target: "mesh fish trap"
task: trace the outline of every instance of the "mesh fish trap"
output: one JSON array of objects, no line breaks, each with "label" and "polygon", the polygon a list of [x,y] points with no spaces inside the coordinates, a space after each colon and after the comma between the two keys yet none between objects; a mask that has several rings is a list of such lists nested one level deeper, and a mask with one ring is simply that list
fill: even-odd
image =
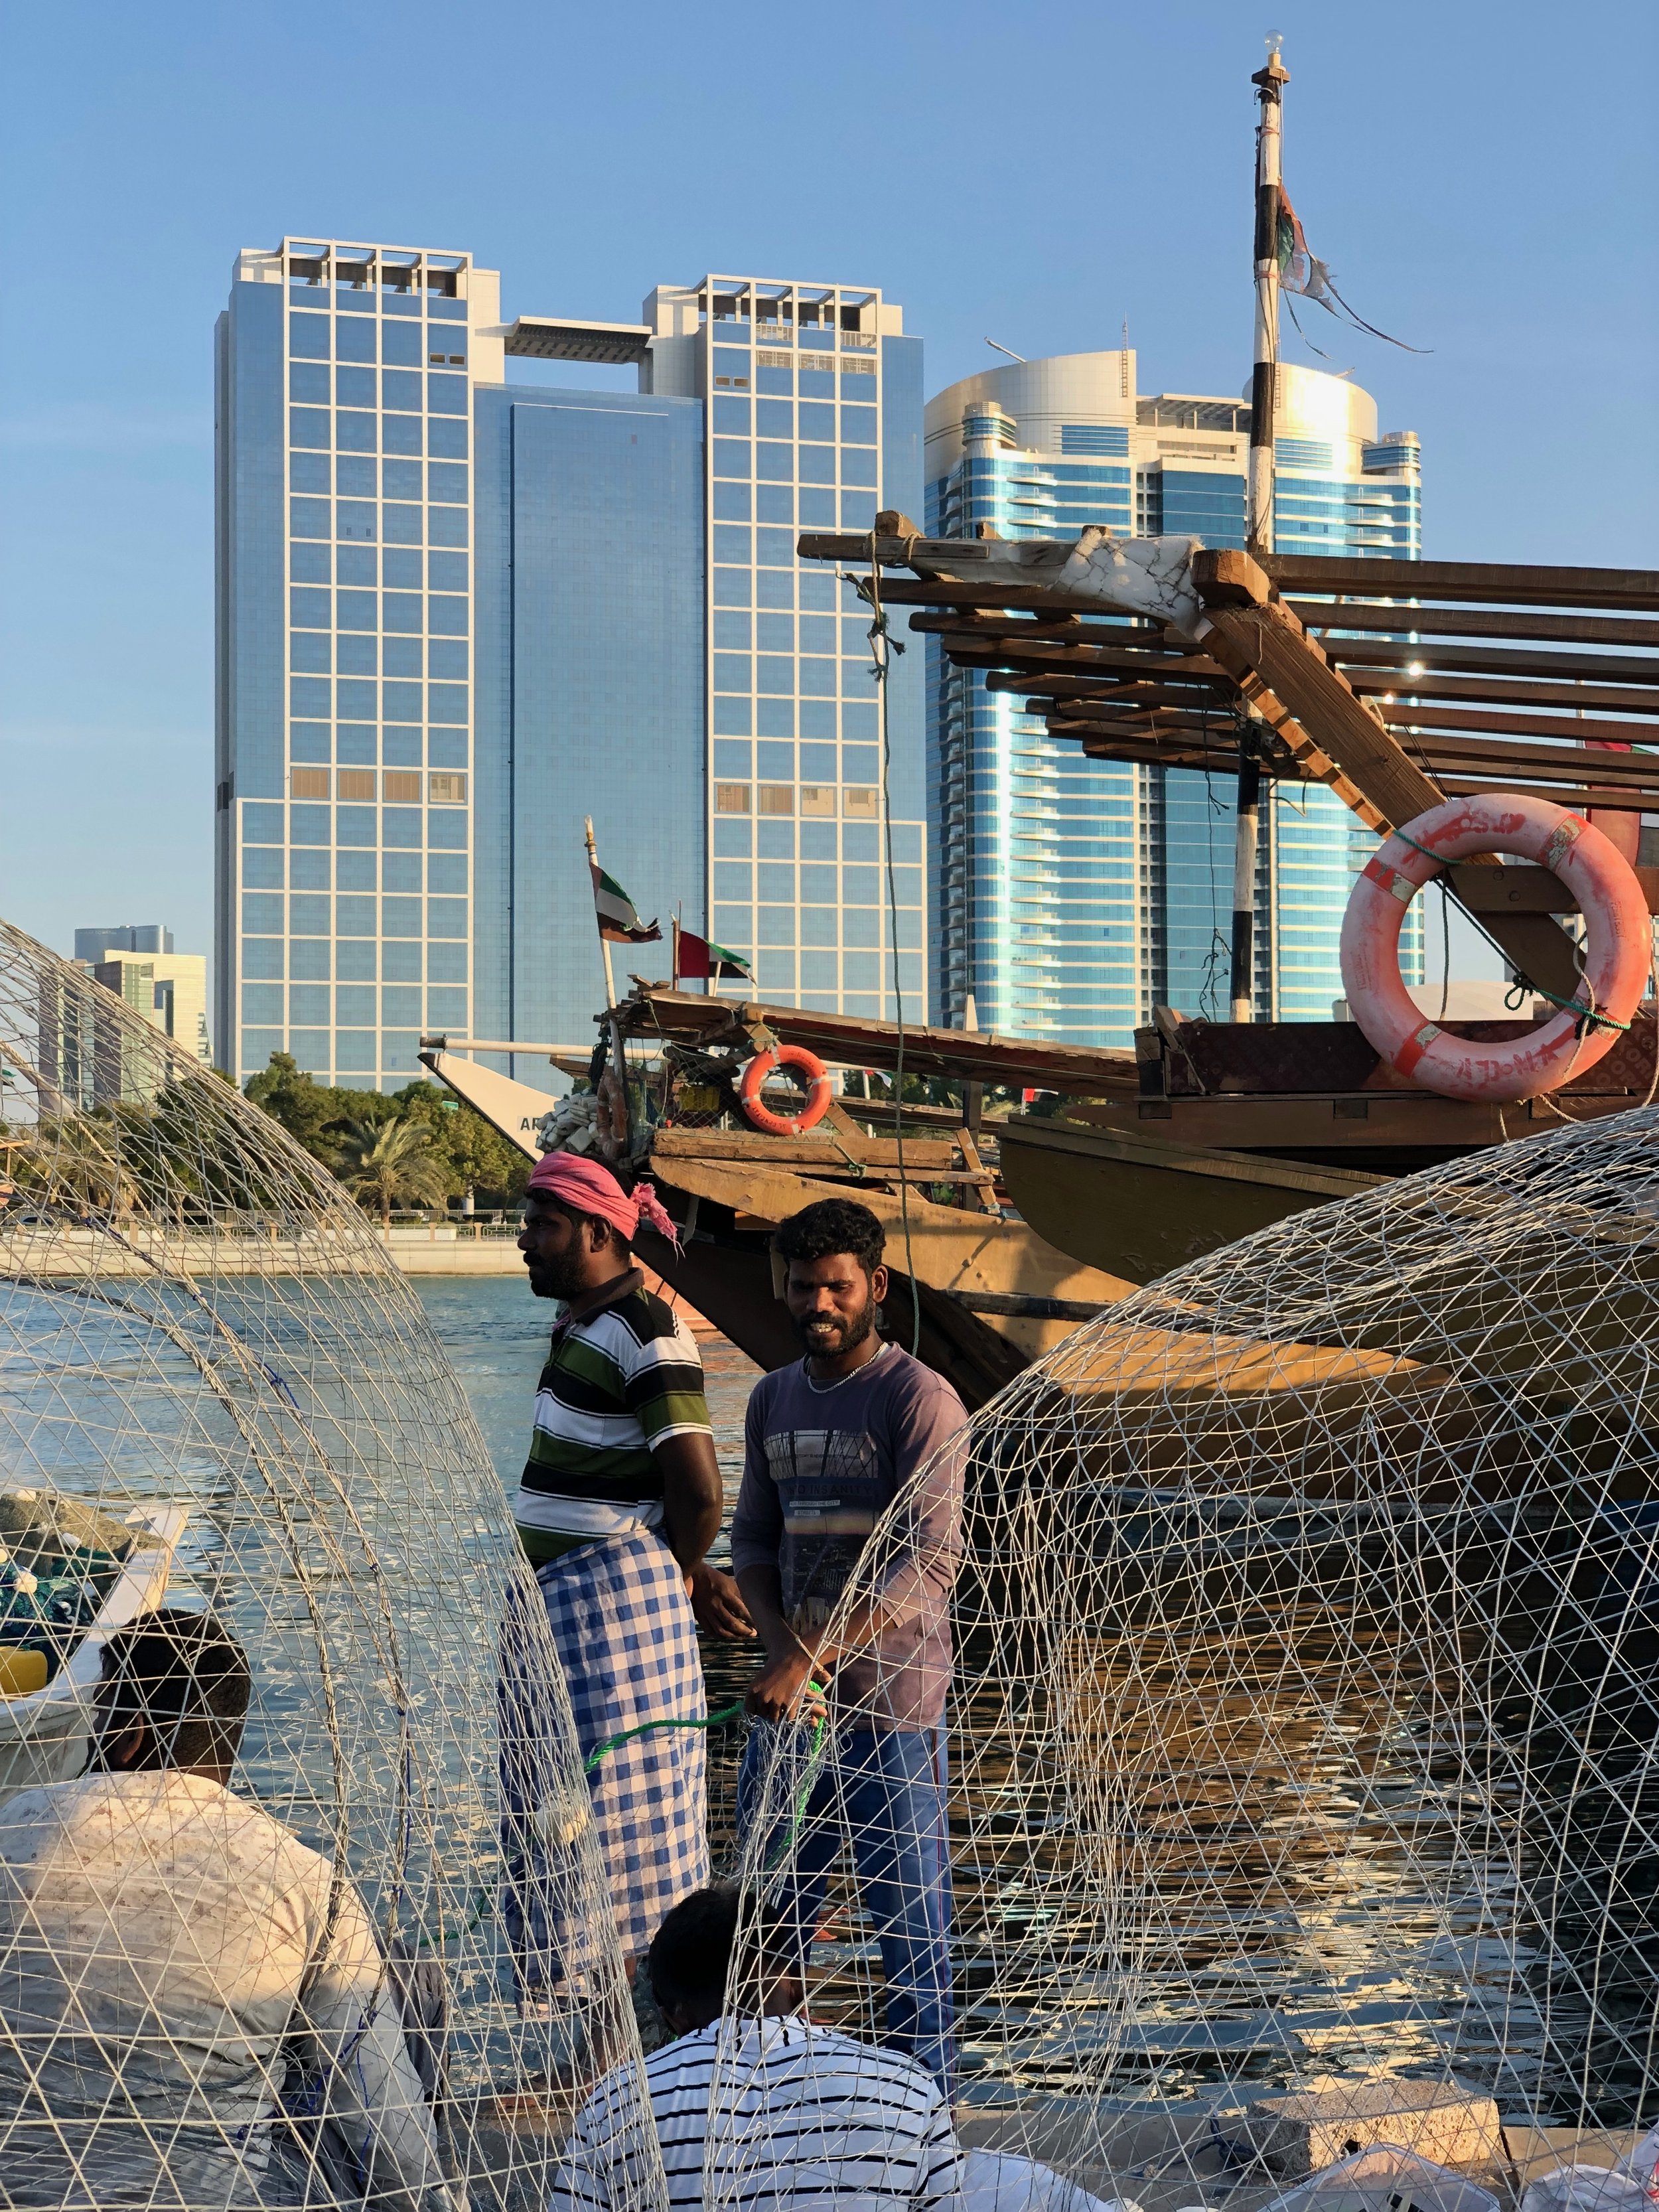
[{"label": "mesh fish trap", "polygon": [[[1487,1152],[1272,1226],[1124,1299],[1013,1382],[972,1421],[948,1732],[957,2121],[964,2142],[1038,2159],[1089,2191],[1146,2206],[1257,2206],[1322,2166],[1382,2144],[1468,2172],[1505,2177],[1526,2130],[1626,2130],[1648,2118],[1659,2000],[1659,1112],[1645,1109]],[[873,2045],[891,2033],[894,1960],[845,1859],[810,1952],[811,2015]],[[745,1861],[746,1958],[763,1959],[818,1842],[794,1820],[806,1733],[781,1730]],[[866,1549],[836,1617],[847,1625],[879,1593],[908,1510],[901,1498]],[[714,2201],[737,2203],[767,2146],[755,2123],[714,2154]],[[747,2110],[736,2056],[720,2099]]]},{"label": "mesh fish trap", "polygon": [[[332,1176],[263,1114],[88,976],[11,928],[0,927],[0,2204],[205,2208],[254,2203],[544,2206],[570,2112],[599,2072],[638,2063],[638,2042],[563,1682],[503,1495],[462,1393],[410,1289]],[[635,2159],[639,2203],[654,2201],[660,2172],[644,2138]],[[234,1763],[238,1670],[246,1662],[247,1720]]]}]

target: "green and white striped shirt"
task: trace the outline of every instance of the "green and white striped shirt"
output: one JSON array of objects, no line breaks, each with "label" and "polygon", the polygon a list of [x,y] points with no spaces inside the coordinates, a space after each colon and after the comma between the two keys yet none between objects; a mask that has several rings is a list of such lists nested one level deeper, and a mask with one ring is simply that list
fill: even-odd
[{"label": "green and white striped shirt", "polygon": [[645,1289],[642,1273],[635,1268],[603,1301],[558,1322],[538,1386],[532,1438],[515,1506],[515,1521],[527,1556],[537,1565],[585,1540],[661,1527],[665,1486],[652,1456],[653,1449],[673,1436],[711,1432],[700,1356],[692,1334],[677,1311]]}]

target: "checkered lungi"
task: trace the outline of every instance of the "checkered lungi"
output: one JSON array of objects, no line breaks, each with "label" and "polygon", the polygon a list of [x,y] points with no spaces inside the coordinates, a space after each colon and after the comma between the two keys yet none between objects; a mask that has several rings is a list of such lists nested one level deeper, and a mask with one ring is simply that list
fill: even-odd
[{"label": "checkered lungi", "polygon": [[[537,1575],[555,1645],[568,1685],[577,1735],[584,1759],[611,1736],[653,1720],[706,1718],[707,1706],[694,1618],[679,1565],[659,1535],[644,1531],[585,1546],[544,1565]],[[587,1775],[600,1856],[607,1869],[623,1955],[644,1952],[670,1908],[710,1878],[705,1790],[706,1736],[701,1729],[666,1729],[617,1747]]]}]

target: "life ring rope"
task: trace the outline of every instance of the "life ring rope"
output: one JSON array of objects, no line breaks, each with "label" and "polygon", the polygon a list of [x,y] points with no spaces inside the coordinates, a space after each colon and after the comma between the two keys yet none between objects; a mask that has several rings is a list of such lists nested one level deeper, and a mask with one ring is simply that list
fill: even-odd
[{"label": "life ring rope", "polygon": [[[785,1136],[798,1136],[815,1127],[830,1109],[832,1085],[824,1064],[803,1047],[786,1043],[758,1053],[745,1065],[738,1085],[738,1101],[743,1112],[753,1126],[769,1134]],[[792,1068],[806,1079],[807,1096],[800,1114],[791,1118],[775,1114],[762,1104],[760,1094],[766,1077],[780,1067]]]},{"label": "life ring rope", "polygon": [[[1453,1097],[1501,1103],[1545,1095],[1591,1068],[1628,1031],[1653,965],[1653,934],[1646,897],[1630,865],[1599,828],[1535,794],[1478,793],[1446,801],[1389,834],[1358,873],[1344,916],[1340,957],[1345,992],[1355,1021],[1390,1065],[1421,1087]],[[1531,985],[1559,1011],[1520,1038],[1488,1043],[1455,1036],[1425,1017],[1407,993],[1399,968],[1399,939],[1407,912],[1418,890],[1455,861],[1491,851],[1522,857],[1552,871],[1573,894],[1586,922],[1578,991],[1571,999]]]}]

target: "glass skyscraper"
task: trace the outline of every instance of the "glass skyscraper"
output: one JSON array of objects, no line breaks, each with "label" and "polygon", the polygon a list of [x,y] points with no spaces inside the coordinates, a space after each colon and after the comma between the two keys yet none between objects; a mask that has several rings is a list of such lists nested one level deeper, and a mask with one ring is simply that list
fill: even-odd
[{"label": "glass skyscraper", "polygon": [[[929,643],[929,785],[936,1018],[959,1023],[970,993],[981,1027],[1065,1042],[1127,1045],[1155,1003],[1226,1019],[1235,809],[1232,779],[1087,759],[1075,741],[1052,738],[1020,698],[989,691],[979,673],[951,667]],[[1249,406],[1236,400],[1137,393],[1134,352],[1126,349],[1006,365],[953,385],[927,407],[927,531],[936,536],[1069,537],[1091,521],[1122,534],[1193,534],[1212,546],[1243,548]],[[1376,403],[1346,380],[1293,367],[1283,368],[1276,446],[1276,538],[1283,552],[1420,555],[1419,448],[1412,433],[1377,435]],[[1349,885],[1376,841],[1322,786],[1270,785],[1258,868],[1255,1008],[1259,1019],[1328,1019],[1341,990],[1337,943]],[[1409,980],[1421,946],[1414,916],[1401,954]]]},{"label": "glass skyscraper", "polygon": [[[878,506],[920,502],[921,348],[875,292],[725,278],[653,292],[640,325],[501,314],[498,276],[460,253],[295,240],[240,255],[217,337],[216,1038],[240,1080],[285,1049],[323,1080],[392,1088],[413,1078],[422,1031],[577,1046],[591,1041],[600,974],[581,834],[591,813],[603,859],[647,914],[671,915],[753,958],[766,995],[868,1013],[881,1010],[892,937],[877,866],[884,817],[869,654],[844,587],[793,553],[799,527],[867,528]],[[921,939],[925,799],[921,657],[897,663],[889,714],[902,983],[918,1006],[927,990]],[[638,395],[508,381],[513,362],[537,358],[638,365]],[[524,1059],[511,1072],[550,1084],[546,1060]],[[651,975],[666,972],[667,947],[638,953]]]},{"label": "glass skyscraper", "polygon": [[879,721],[866,610],[826,566],[796,558],[799,531],[866,531],[881,507],[915,513],[921,501],[921,341],[902,335],[902,313],[874,291],[713,276],[694,288],[659,288],[647,302],[652,392],[704,401],[710,431],[706,516],[710,568],[708,699],[711,933],[722,945],[752,956],[762,996],[859,1016],[891,1018],[895,943],[885,884],[884,804],[891,815],[899,985],[909,1020],[925,1016],[925,774],[921,654],[896,654],[889,683],[890,768],[884,801]]}]

